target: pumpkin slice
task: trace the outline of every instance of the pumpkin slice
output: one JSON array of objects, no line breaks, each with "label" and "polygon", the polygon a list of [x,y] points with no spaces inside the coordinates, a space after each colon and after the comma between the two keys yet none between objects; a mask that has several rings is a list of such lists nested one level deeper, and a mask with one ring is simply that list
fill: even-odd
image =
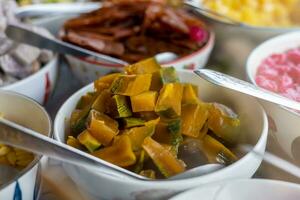
[{"label": "pumpkin slice", "polygon": [[221,143],[217,140],[213,138],[213,137],[209,135],[205,135],[203,139],[201,141],[202,145],[201,146],[202,150],[206,156],[210,163],[220,163],[226,165],[230,164],[237,160],[237,157],[228,149]]},{"label": "pumpkin slice", "polygon": [[98,142],[97,139],[96,139],[90,134],[88,130],[87,130],[83,131],[83,132],[79,134],[77,138],[79,142],[87,148],[89,152],[93,152],[101,146],[101,143]]},{"label": "pumpkin slice", "polygon": [[182,106],[182,116],[181,114],[182,122],[182,132],[184,135],[196,138],[199,136],[201,130],[209,115],[209,110],[207,105],[203,103],[199,103],[197,104],[187,104]]},{"label": "pumpkin slice", "polygon": [[79,141],[79,140],[72,136],[68,136],[67,141],[67,145],[71,146],[77,149],[81,149],[81,145]]},{"label": "pumpkin slice", "polygon": [[79,110],[75,110],[71,115],[70,122],[72,135],[77,137],[78,134],[82,132],[82,131],[86,129],[86,123],[89,113],[96,98],[97,98],[99,94],[98,92],[96,93],[89,93],[93,96],[92,99],[89,104],[84,107],[83,109]]},{"label": "pumpkin slice", "polygon": [[190,84],[184,84],[183,95],[182,99],[182,103],[183,105],[188,104],[198,104],[200,101],[198,97],[198,90],[197,86]]},{"label": "pumpkin slice", "polygon": [[95,94],[91,93],[87,93],[86,95],[82,96],[76,106],[77,107],[75,108],[80,110],[85,108],[86,107],[93,101],[94,97]]},{"label": "pumpkin slice", "polygon": [[133,171],[136,173],[140,173],[142,170],[144,166],[145,156],[145,152],[144,150],[140,150],[142,151],[140,152],[138,161],[135,166]]},{"label": "pumpkin slice", "polygon": [[109,115],[115,118],[119,118],[130,117],[132,114],[131,109],[127,100],[127,97],[125,96],[119,95],[115,95],[111,98],[110,103],[110,104],[108,107],[108,111]]},{"label": "pumpkin slice", "polygon": [[155,179],[156,178],[155,171],[150,169],[146,170],[143,170],[139,173],[140,175],[151,179]]},{"label": "pumpkin slice", "polygon": [[141,150],[143,141],[146,137],[151,136],[153,135],[155,130],[155,126],[151,125],[152,126],[145,126],[132,128],[128,130],[125,134],[128,135],[131,141],[133,151],[137,151]]},{"label": "pumpkin slice", "polygon": [[152,80],[150,88],[150,90],[157,91],[158,91],[162,88],[163,84],[170,83],[179,82],[179,79],[177,75],[176,71],[174,67],[164,67],[157,71],[152,74]]},{"label": "pumpkin slice", "polygon": [[128,118],[124,118],[122,119],[122,123],[125,128],[130,128],[134,127],[143,126],[145,124],[145,120],[139,118],[129,117]]},{"label": "pumpkin slice", "polygon": [[152,111],[154,111],[157,98],[157,92],[153,91],[146,91],[148,92],[144,92],[138,95],[132,96],[130,97],[132,110],[134,112]]},{"label": "pumpkin slice", "polygon": [[98,111],[98,112],[102,112],[102,113],[106,112],[108,105],[109,101],[107,100],[111,99],[111,95],[112,95],[110,91],[107,89],[103,89],[105,90],[102,90],[96,99],[93,103],[91,108]]},{"label": "pumpkin slice", "polygon": [[88,129],[92,136],[98,140],[99,142],[105,146],[109,145],[113,139],[118,133],[118,123],[114,120],[108,116],[102,113],[92,110],[90,113],[88,127]]},{"label": "pumpkin slice", "polygon": [[125,68],[125,72],[128,74],[150,74],[156,71],[159,71],[161,67],[158,63],[155,58],[150,58],[143,60],[137,63],[130,65],[126,67]]},{"label": "pumpkin slice", "polygon": [[174,67],[165,67],[160,70],[161,82],[164,84],[168,83],[172,83],[179,82],[179,80],[178,76]]},{"label": "pumpkin slice", "polygon": [[142,146],[143,148],[148,154],[160,171],[165,177],[169,177],[180,173],[184,171],[185,171],[185,166],[182,161],[178,160],[172,153],[154,140],[149,137],[145,138],[143,143]]},{"label": "pumpkin slice", "polygon": [[112,83],[115,79],[117,77],[121,74],[119,73],[111,73],[113,74],[109,74],[101,77],[95,81],[94,82],[94,87],[96,91],[101,91],[105,89],[108,89]]},{"label": "pumpkin slice", "polygon": [[143,92],[149,91],[150,86],[151,82],[152,75],[150,74],[142,74],[138,75],[121,75],[117,77],[111,85],[110,89],[113,94],[116,94],[128,96],[132,96],[137,95]]},{"label": "pumpkin slice", "polygon": [[238,139],[240,131],[240,121],[237,114],[234,113],[233,110],[224,105],[217,103],[213,103],[210,108],[210,112],[208,120],[208,124],[210,131],[211,129],[214,133],[225,141],[232,144],[236,143]]},{"label": "pumpkin slice", "polygon": [[156,127],[155,132],[152,138],[160,143],[163,143],[172,147],[172,151],[176,152],[177,155],[179,145],[182,143],[183,139],[181,132],[181,119],[180,118],[176,119],[160,119]]},{"label": "pumpkin slice", "polygon": [[181,114],[181,102],[182,98],[183,88],[182,84],[178,83],[166,83],[161,90],[156,104],[155,111],[156,112],[160,115],[169,118],[176,118],[180,116]]},{"label": "pumpkin slice", "polygon": [[82,132],[82,131],[86,129],[86,122],[88,115],[90,111],[90,107],[88,106],[82,110],[76,110],[72,112],[70,120],[70,123],[72,135],[77,137],[78,134]]},{"label": "pumpkin slice", "polygon": [[136,157],[132,149],[131,141],[129,137],[126,135],[121,135],[113,144],[112,146],[106,147],[103,148],[92,153],[92,155],[111,163],[117,165],[121,167],[127,167],[133,165],[136,161]]}]

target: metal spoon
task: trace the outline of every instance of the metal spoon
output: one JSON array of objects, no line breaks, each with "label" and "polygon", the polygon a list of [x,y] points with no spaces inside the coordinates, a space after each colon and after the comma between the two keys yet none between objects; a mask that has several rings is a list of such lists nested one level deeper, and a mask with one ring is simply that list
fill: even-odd
[{"label": "metal spoon", "polygon": [[206,80],[214,84],[227,88],[246,94],[252,96],[280,105],[293,109],[298,110],[300,110],[300,103],[279,95],[275,93],[269,91],[258,87],[250,83],[219,72],[207,69],[199,69],[194,71],[197,75]]},{"label": "metal spoon", "polygon": [[[16,25],[8,24],[6,31],[6,35],[11,39],[18,42],[23,43],[34,46],[39,48],[46,49],[56,52],[64,54],[70,54],[76,56],[84,57],[88,57],[93,60],[103,61],[115,64],[126,65],[130,64],[125,61],[109,56],[85,49],[69,43],[64,42],[60,40],[53,38],[46,37],[26,28]],[[174,60],[179,56],[174,53],[170,52],[163,52],[155,55],[156,60],[160,63],[165,63]]]},{"label": "metal spoon", "polygon": [[15,15],[20,18],[25,17],[37,17],[53,15],[66,15],[71,14],[69,15],[80,14],[90,12],[97,9],[101,7],[101,3],[99,2],[90,2],[78,3],[72,2],[74,3],[54,3],[40,4],[36,4],[19,7],[15,10]]},{"label": "metal spoon", "polygon": [[111,63],[123,65],[128,65],[128,63],[122,60],[98,53],[89,50],[58,40],[54,38],[50,38],[37,33],[33,31],[23,27],[16,25],[12,24],[8,24],[5,31],[6,35],[11,39],[18,42],[28,44],[39,48],[52,50],[52,51],[64,54],[70,54],[75,56],[88,57],[92,57],[92,59],[96,60],[105,61]]},{"label": "metal spoon", "polygon": [[[88,167],[100,173],[119,178],[124,179],[128,178],[132,178],[144,181],[149,181],[153,180],[145,177],[102,160],[88,154],[77,149],[71,147],[36,132],[32,130],[19,125],[6,119],[0,118],[0,142],[5,144],[24,149],[30,151],[39,155],[44,155],[49,157],[76,165],[82,167]],[[196,168],[197,169],[188,170],[180,175],[175,176],[171,179],[163,179],[166,180],[174,180],[183,179],[200,176],[204,174],[208,174],[221,168],[214,165],[203,165]]]}]

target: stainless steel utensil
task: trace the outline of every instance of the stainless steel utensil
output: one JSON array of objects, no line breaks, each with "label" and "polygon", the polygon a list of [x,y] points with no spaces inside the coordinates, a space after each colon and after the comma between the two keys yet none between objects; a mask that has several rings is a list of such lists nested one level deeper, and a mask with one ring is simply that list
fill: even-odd
[{"label": "stainless steel utensil", "polygon": [[194,71],[197,75],[206,80],[214,84],[240,92],[248,95],[252,96],[280,105],[293,109],[298,110],[300,110],[300,103],[279,95],[275,93],[269,91],[258,87],[250,83],[219,72],[207,69],[199,69]]},{"label": "stainless steel utensil", "polygon": [[[18,42],[23,43],[34,46],[39,48],[46,49],[56,52],[64,54],[70,54],[76,56],[87,57],[93,60],[105,61],[111,63],[122,65],[126,65],[130,64],[125,61],[109,56],[105,55],[85,49],[72,44],[61,41],[54,38],[49,38],[45,36],[39,34],[33,31],[17,25],[9,24],[6,29],[6,33],[9,38]],[[163,52],[155,55],[156,60],[160,63],[165,63],[174,60],[179,57],[175,53],[171,52]]]},{"label": "stainless steel utensil", "polygon": [[263,154],[262,154],[258,152],[253,149],[253,146],[249,145],[242,145],[238,146],[238,150],[239,149],[246,153],[253,153],[257,156],[263,158],[264,161],[286,172],[298,178],[300,178],[300,168],[294,164],[279,157],[271,153],[267,152],[266,152]]},{"label": "stainless steel utensil", "polygon": [[[84,152],[71,147],[65,144],[60,143],[57,141],[36,132],[32,130],[19,125],[15,123],[2,118],[0,118],[0,139],[1,143],[2,143],[24,149],[35,153],[39,155],[43,155],[48,156],[55,159],[70,163],[83,167],[89,167],[97,171],[101,171],[101,173],[106,174],[120,178],[133,178],[141,180],[150,180],[145,177],[129,171],[105,161],[99,159]],[[107,172],[109,169],[112,173]]]},{"label": "stainless steel utensil", "polygon": [[[35,153],[39,155],[44,155],[59,160],[83,167],[87,167],[91,168],[95,171],[99,171],[100,173],[115,177],[124,179],[128,178],[132,178],[140,180],[149,181],[153,180],[145,177],[102,160],[76,149],[45,136],[34,131],[2,118],[0,118],[0,142],[9,145],[27,150]],[[217,170],[224,166],[216,164],[209,164],[207,165],[203,165],[190,170],[188,170],[183,173],[173,177],[170,179],[163,179],[167,181],[170,180],[176,180],[183,179],[200,176],[204,174],[207,174]]]},{"label": "stainless steel utensil", "polygon": [[5,32],[6,32],[7,37],[8,37],[13,40],[22,43],[28,44],[39,48],[51,50],[55,52],[61,53],[64,54],[70,54],[76,56],[86,57],[90,57],[91,59],[103,61],[110,63],[118,64],[123,65],[128,65],[128,63],[122,60],[105,55],[88,50],[68,43],[52,38],[46,37],[33,31],[23,27],[17,25],[9,24],[8,24]]},{"label": "stainless steel utensil", "polygon": [[15,10],[15,15],[20,18],[25,17],[40,17],[52,15],[62,15],[60,14],[66,15],[71,14],[69,15],[80,14],[90,12],[99,8],[100,8],[101,4],[100,2],[91,2],[77,3],[73,2],[75,3],[54,3],[40,4],[36,4],[19,7]]}]

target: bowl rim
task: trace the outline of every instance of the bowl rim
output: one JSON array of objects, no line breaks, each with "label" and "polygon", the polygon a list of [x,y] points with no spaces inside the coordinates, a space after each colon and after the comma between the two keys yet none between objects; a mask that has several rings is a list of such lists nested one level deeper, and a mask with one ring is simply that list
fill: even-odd
[{"label": "bowl rim", "polygon": [[[263,42],[253,49],[249,55],[246,62],[246,72],[248,80],[250,80],[252,84],[253,84],[258,87],[260,87],[260,86],[256,84],[255,78],[258,67],[258,66],[253,67],[252,63],[253,63],[254,60],[256,60],[256,56],[260,51],[262,49],[266,47],[271,47],[279,41],[283,40],[284,39],[290,38],[291,42],[292,41],[294,37],[299,38],[300,38],[300,27],[299,30],[279,35],[271,38]],[[276,105],[280,108],[286,111],[287,111],[295,116],[300,117],[300,113],[296,112],[296,111],[285,107],[280,105]],[[254,76],[250,75],[252,74],[251,72],[253,68],[256,68]],[[299,46],[300,48],[300,44],[299,42]],[[270,56],[272,53],[269,54],[269,55]]]},{"label": "bowl rim", "polygon": [[[128,182],[134,183],[145,184],[154,183],[158,185],[161,184],[174,184],[191,182],[194,180],[203,179],[207,177],[215,176],[221,172],[229,170],[237,165],[240,165],[242,161],[248,159],[253,156],[251,152],[248,152],[242,157],[237,161],[213,173],[206,174],[199,177],[195,177],[179,180],[159,180],[151,182],[144,182],[139,180],[133,179],[123,179],[125,180],[118,179],[119,182],[129,183]],[[57,113],[55,117],[54,124],[54,139],[58,141],[59,142],[63,142],[59,139],[61,134],[61,132],[62,132],[59,126],[60,122],[59,122],[62,118],[65,122],[66,116],[65,114],[64,116],[63,110],[81,94],[90,90],[93,88],[93,83],[90,83],[80,89],[72,95],[62,104]],[[267,115],[263,108],[255,98],[249,96],[250,99],[256,103],[258,108],[260,111],[259,115],[262,115],[262,119],[263,119],[261,131],[256,143],[253,145],[253,149],[258,150],[260,150],[258,148],[266,143],[267,138],[268,134],[268,124]],[[182,70],[178,70],[176,71],[180,74],[188,74],[193,75],[193,71]],[[265,151],[265,148],[262,150]],[[113,176],[112,179],[114,178]]]},{"label": "bowl rim", "polygon": [[[0,88],[0,93],[10,95],[15,96],[18,98],[25,99],[37,107],[44,113],[49,125],[49,130],[47,131],[47,135],[48,137],[52,137],[53,135],[52,119],[50,117],[48,113],[44,107],[35,100],[32,98],[22,94],[15,92],[7,90],[4,90]],[[0,186],[0,192],[11,185],[12,184],[17,181],[21,178],[28,172],[36,166],[39,162],[43,156],[35,154],[35,159],[25,168],[20,171],[17,176],[5,183]]]},{"label": "bowl rim", "polygon": [[[242,183],[247,183],[251,182],[253,184],[259,183],[275,185],[282,186],[284,186],[295,189],[300,189],[300,185],[295,183],[280,180],[268,179],[258,178],[255,178],[251,179],[240,179],[228,180],[217,182],[212,182],[205,186],[210,187],[216,187],[220,186],[221,187],[220,190],[228,185],[233,184],[239,183],[244,184]],[[202,190],[203,187],[201,186],[197,186],[197,187],[187,190],[172,197],[170,200],[178,200],[186,197],[189,193],[193,193],[198,190]]]},{"label": "bowl rim", "polygon": [[[214,31],[210,28],[209,29],[209,38],[206,44],[201,48],[185,56],[181,57],[178,58],[172,61],[164,63],[161,64],[164,65],[170,65],[177,64],[177,63],[185,61],[191,58],[192,57],[199,55],[208,49],[213,47],[215,43],[215,35]],[[101,67],[108,68],[112,67],[121,68],[124,66],[122,65],[109,63],[93,60],[90,59],[85,57],[77,57],[71,56],[74,58],[76,58],[84,62],[86,62],[90,64],[99,65],[101,65]]]},{"label": "bowl rim", "polygon": [[42,68],[36,72],[26,77],[11,84],[6,85],[4,86],[0,86],[0,90],[1,89],[9,90],[19,86],[25,83],[27,83],[29,82],[37,76],[47,71],[48,71],[48,69],[53,67],[58,61],[58,54],[54,54],[52,58],[45,64],[44,64]]}]

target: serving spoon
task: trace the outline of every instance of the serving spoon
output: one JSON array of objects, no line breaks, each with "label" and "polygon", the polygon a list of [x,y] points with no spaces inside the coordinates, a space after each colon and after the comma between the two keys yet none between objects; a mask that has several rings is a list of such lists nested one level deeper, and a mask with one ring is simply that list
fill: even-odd
[{"label": "serving spoon", "polygon": [[[24,127],[6,119],[0,117],[0,143],[2,143],[27,150],[37,154],[46,156],[82,167],[86,167],[90,168],[95,171],[110,176],[121,179],[125,179],[132,178],[145,181],[153,181],[153,180],[117,166],[103,160],[97,158],[93,156],[80,150],[74,148],[38,133],[30,129]],[[188,170],[181,174],[174,176],[169,179],[161,179],[161,181],[177,180],[200,176],[206,174],[207,174],[215,171],[225,166],[218,164],[207,164]]]},{"label": "serving spoon", "polygon": [[[102,62],[104,61],[110,63],[126,66],[130,64],[125,61],[109,56],[89,50],[80,47],[54,38],[50,38],[40,34],[21,26],[12,24],[8,24],[5,31],[7,37],[13,40],[18,42],[23,43],[37,47],[43,49],[47,49],[56,52],[64,54],[68,54],[81,57],[87,57],[90,59]],[[154,56],[159,63],[165,63],[174,60],[179,56],[172,52],[163,52],[157,54]]]},{"label": "serving spoon", "polygon": [[287,107],[291,109],[300,110],[300,103],[289,99],[280,95],[258,87],[250,83],[233,77],[223,73],[212,70],[206,69],[199,69],[194,71],[197,75],[209,82],[219,86],[231,89],[260,99],[266,100],[266,101]]}]

